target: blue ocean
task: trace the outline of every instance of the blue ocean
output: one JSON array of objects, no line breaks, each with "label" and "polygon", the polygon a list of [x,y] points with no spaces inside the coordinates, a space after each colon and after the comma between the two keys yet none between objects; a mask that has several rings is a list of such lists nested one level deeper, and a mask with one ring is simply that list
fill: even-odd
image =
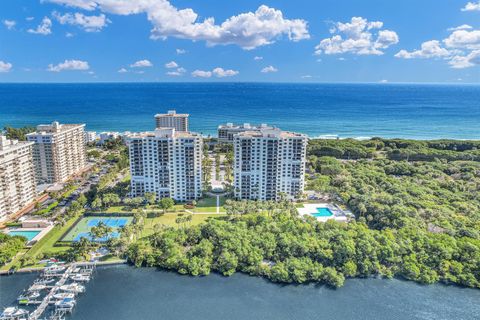
[{"label": "blue ocean", "polygon": [[145,131],[154,129],[154,115],[171,109],[190,114],[190,126],[192,131],[215,135],[218,124],[229,122],[258,124],[268,123],[286,130],[302,132],[314,137],[333,135],[340,137],[393,137],[427,139],[447,138],[464,139],[480,139],[480,85],[422,85],[400,84],[284,84],[262,83],[103,83],[99,84],[0,84],[0,126],[23,126],[58,121],[68,123],[87,123],[87,130],[98,131]]}]

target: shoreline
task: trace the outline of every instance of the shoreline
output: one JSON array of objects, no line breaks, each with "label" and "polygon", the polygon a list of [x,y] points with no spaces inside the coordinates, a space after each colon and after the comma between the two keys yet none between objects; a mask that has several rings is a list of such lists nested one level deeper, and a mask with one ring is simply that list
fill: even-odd
[{"label": "shoreline", "polygon": [[[43,271],[46,267],[33,267],[31,268],[23,268],[13,271],[15,272],[10,272],[7,270],[0,270],[0,276],[8,276],[13,275],[19,273],[28,273],[39,272]],[[96,262],[96,266],[118,265],[127,264],[129,262],[125,259],[118,259],[120,260],[108,261],[100,261]],[[85,263],[90,263],[87,261],[83,261],[85,262],[76,262],[80,264]]]}]

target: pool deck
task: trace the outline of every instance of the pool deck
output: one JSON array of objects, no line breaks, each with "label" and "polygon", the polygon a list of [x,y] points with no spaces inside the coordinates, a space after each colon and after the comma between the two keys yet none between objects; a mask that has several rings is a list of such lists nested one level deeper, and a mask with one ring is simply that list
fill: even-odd
[{"label": "pool deck", "polygon": [[8,228],[3,231],[3,232],[8,234],[11,231],[40,231],[36,236],[29,241],[27,242],[26,246],[30,247],[44,237],[54,226],[53,224],[50,225],[44,228],[20,228],[22,227],[16,228]]},{"label": "pool deck", "polygon": [[302,208],[297,208],[298,213],[302,216],[312,216],[313,213],[316,213],[318,208],[328,208],[332,212],[332,216],[318,216],[314,218],[321,222],[325,222],[329,220],[333,220],[341,222],[348,222],[349,218],[352,214],[348,211],[345,211],[339,208],[335,205],[328,203],[305,203]]}]

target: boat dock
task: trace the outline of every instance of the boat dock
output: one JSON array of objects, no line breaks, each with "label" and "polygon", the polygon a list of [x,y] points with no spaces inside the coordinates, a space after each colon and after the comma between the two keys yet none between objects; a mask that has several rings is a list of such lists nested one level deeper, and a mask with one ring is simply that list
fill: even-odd
[{"label": "boat dock", "polygon": [[88,282],[92,277],[96,267],[96,263],[73,263],[68,265],[61,263],[53,263],[45,268],[38,279],[17,299],[19,305],[26,306],[35,306],[32,312],[16,307],[12,307],[6,308],[0,316],[0,320],[37,320],[46,315],[41,319],[58,320],[65,319],[66,314],[71,312],[76,304],[75,296],[85,291],[85,287],[81,284]]}]

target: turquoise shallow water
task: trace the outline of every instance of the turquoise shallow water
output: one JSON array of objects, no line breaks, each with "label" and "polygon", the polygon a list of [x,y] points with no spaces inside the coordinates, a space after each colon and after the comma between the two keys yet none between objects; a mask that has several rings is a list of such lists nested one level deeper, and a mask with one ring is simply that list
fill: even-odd
[{"label": "turquoise shallow water", "polygon": [[[353,279],[347,280],[344,287],[335,290],[315,285],[280,285],[271,283],[263,279],[240,274],[236,274],[229,278],[214,274],[206,277],[197,278],[146,268],[138,269],[124,265],[98,268],[95,278],[87,285],[87,292],[79,297],[77,307],[69,319],[76,320],[98,319],[107,320],[123,320],[140,319],[144,320],[169,319],[196,320],[200,319],[219,320],[227,319],[232,320],[256,319],[265,320],[327,320],[331,319],[346,320],[476,320],[480,319],[480,290],[441,285],[422,286],[412,282],[398,280],[364,279]],[[34,275],[28,274],[9,277],[0,277],[0,308],[11,304],[16,298],[33,280]]]},{"label": "turquoise shallow water", "polygon": [[26,237],[29,242],[31,240],[41,232],[39,231],[9,231],[8,234],[12,236],[17,236],[15,235]]},{"label": "turquoise shallow water", "polygon": [[215,134],[219,124],[229,122],[270,123],[286,130],[302,132],[314,137],[325,135],[337,135],[341,137],[369,137],[376,136],[432,139],[445,138],[480,139],[480,86],[466,85],[337,84],[289,84],[255,83],[112,83],[108,84],[0,84],[0,126],[11,125],[15,126],[32,125],[54,121],[87,123],[87,130],[104,131],[144,131],[154,129],[154,114],[171,109],[191,114],[190,121],[192,130],[206,134]]}]

